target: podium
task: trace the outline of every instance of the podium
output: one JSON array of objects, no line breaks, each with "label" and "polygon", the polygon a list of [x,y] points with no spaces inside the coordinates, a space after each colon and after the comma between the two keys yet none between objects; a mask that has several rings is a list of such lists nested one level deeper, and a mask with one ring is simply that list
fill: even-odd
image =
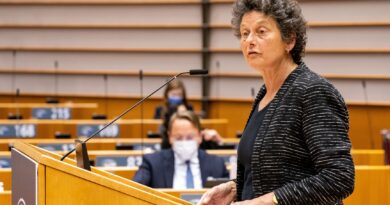
[{"label": "podium", "polygon": [[181,199],[145,186],[102,170],[92,167],[91,171],[84,170],[76,166],[76,161],[69,159],[60,162],[61,155],[59,155],[22,142],[15,142],[14,147],[11,151],[12,165],[12,204],[20,205],[33,204],[39,205],[78,204],[109,205],[116,204],[124,204],[128,205],[135,204],[140,205],[144,204],[175,205],[179,204],[190,205],[190,203]]}]

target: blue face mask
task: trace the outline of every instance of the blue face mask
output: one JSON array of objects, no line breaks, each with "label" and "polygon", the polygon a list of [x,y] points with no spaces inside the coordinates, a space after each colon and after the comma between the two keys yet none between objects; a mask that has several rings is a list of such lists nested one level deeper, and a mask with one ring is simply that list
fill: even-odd
[{"label": "blue face mask", "polygon": [[183,103],[183,98],[178,96],[172,96],[168,97],[168,103],[172,106],[177,106]]}]

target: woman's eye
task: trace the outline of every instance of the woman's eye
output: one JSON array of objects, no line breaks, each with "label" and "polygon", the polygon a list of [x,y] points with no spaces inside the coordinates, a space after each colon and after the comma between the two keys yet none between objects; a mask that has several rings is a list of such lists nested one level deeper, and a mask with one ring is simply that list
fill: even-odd
[{"label": "woman's eye", "polygon": [[258,31],[259,34],[264,34],[266,32],[265,29],[261,29],[259,30]]}]

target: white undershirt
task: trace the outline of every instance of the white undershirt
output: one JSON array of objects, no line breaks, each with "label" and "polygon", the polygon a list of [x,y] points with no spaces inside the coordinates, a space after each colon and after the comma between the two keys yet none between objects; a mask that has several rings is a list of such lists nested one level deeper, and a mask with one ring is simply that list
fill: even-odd
[{"label": "white undershirt", "polygon": [[[175,167],[174,171],[173,186],[174,189],[186,189],[186,182],[187,164],[182,160],[174,154]],[[194,189],[199,189],[203,188],[202,184],[202,180],[201,176],[200,167],[198,156],[198,152],[196,152],[190,160],[190,167],[193,175],[194,185]]]}]

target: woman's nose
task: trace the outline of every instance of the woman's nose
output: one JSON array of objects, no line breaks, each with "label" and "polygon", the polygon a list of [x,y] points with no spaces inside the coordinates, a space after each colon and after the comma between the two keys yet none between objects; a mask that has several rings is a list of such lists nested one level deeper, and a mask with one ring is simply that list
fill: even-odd
[{"label": "woman's nose", "polygon": [[249,42],[250,45],[254,45],[255,40],[254,42],[255,39],[253,33],[250,33],[247,38],[246,40],[248,44]]}]

